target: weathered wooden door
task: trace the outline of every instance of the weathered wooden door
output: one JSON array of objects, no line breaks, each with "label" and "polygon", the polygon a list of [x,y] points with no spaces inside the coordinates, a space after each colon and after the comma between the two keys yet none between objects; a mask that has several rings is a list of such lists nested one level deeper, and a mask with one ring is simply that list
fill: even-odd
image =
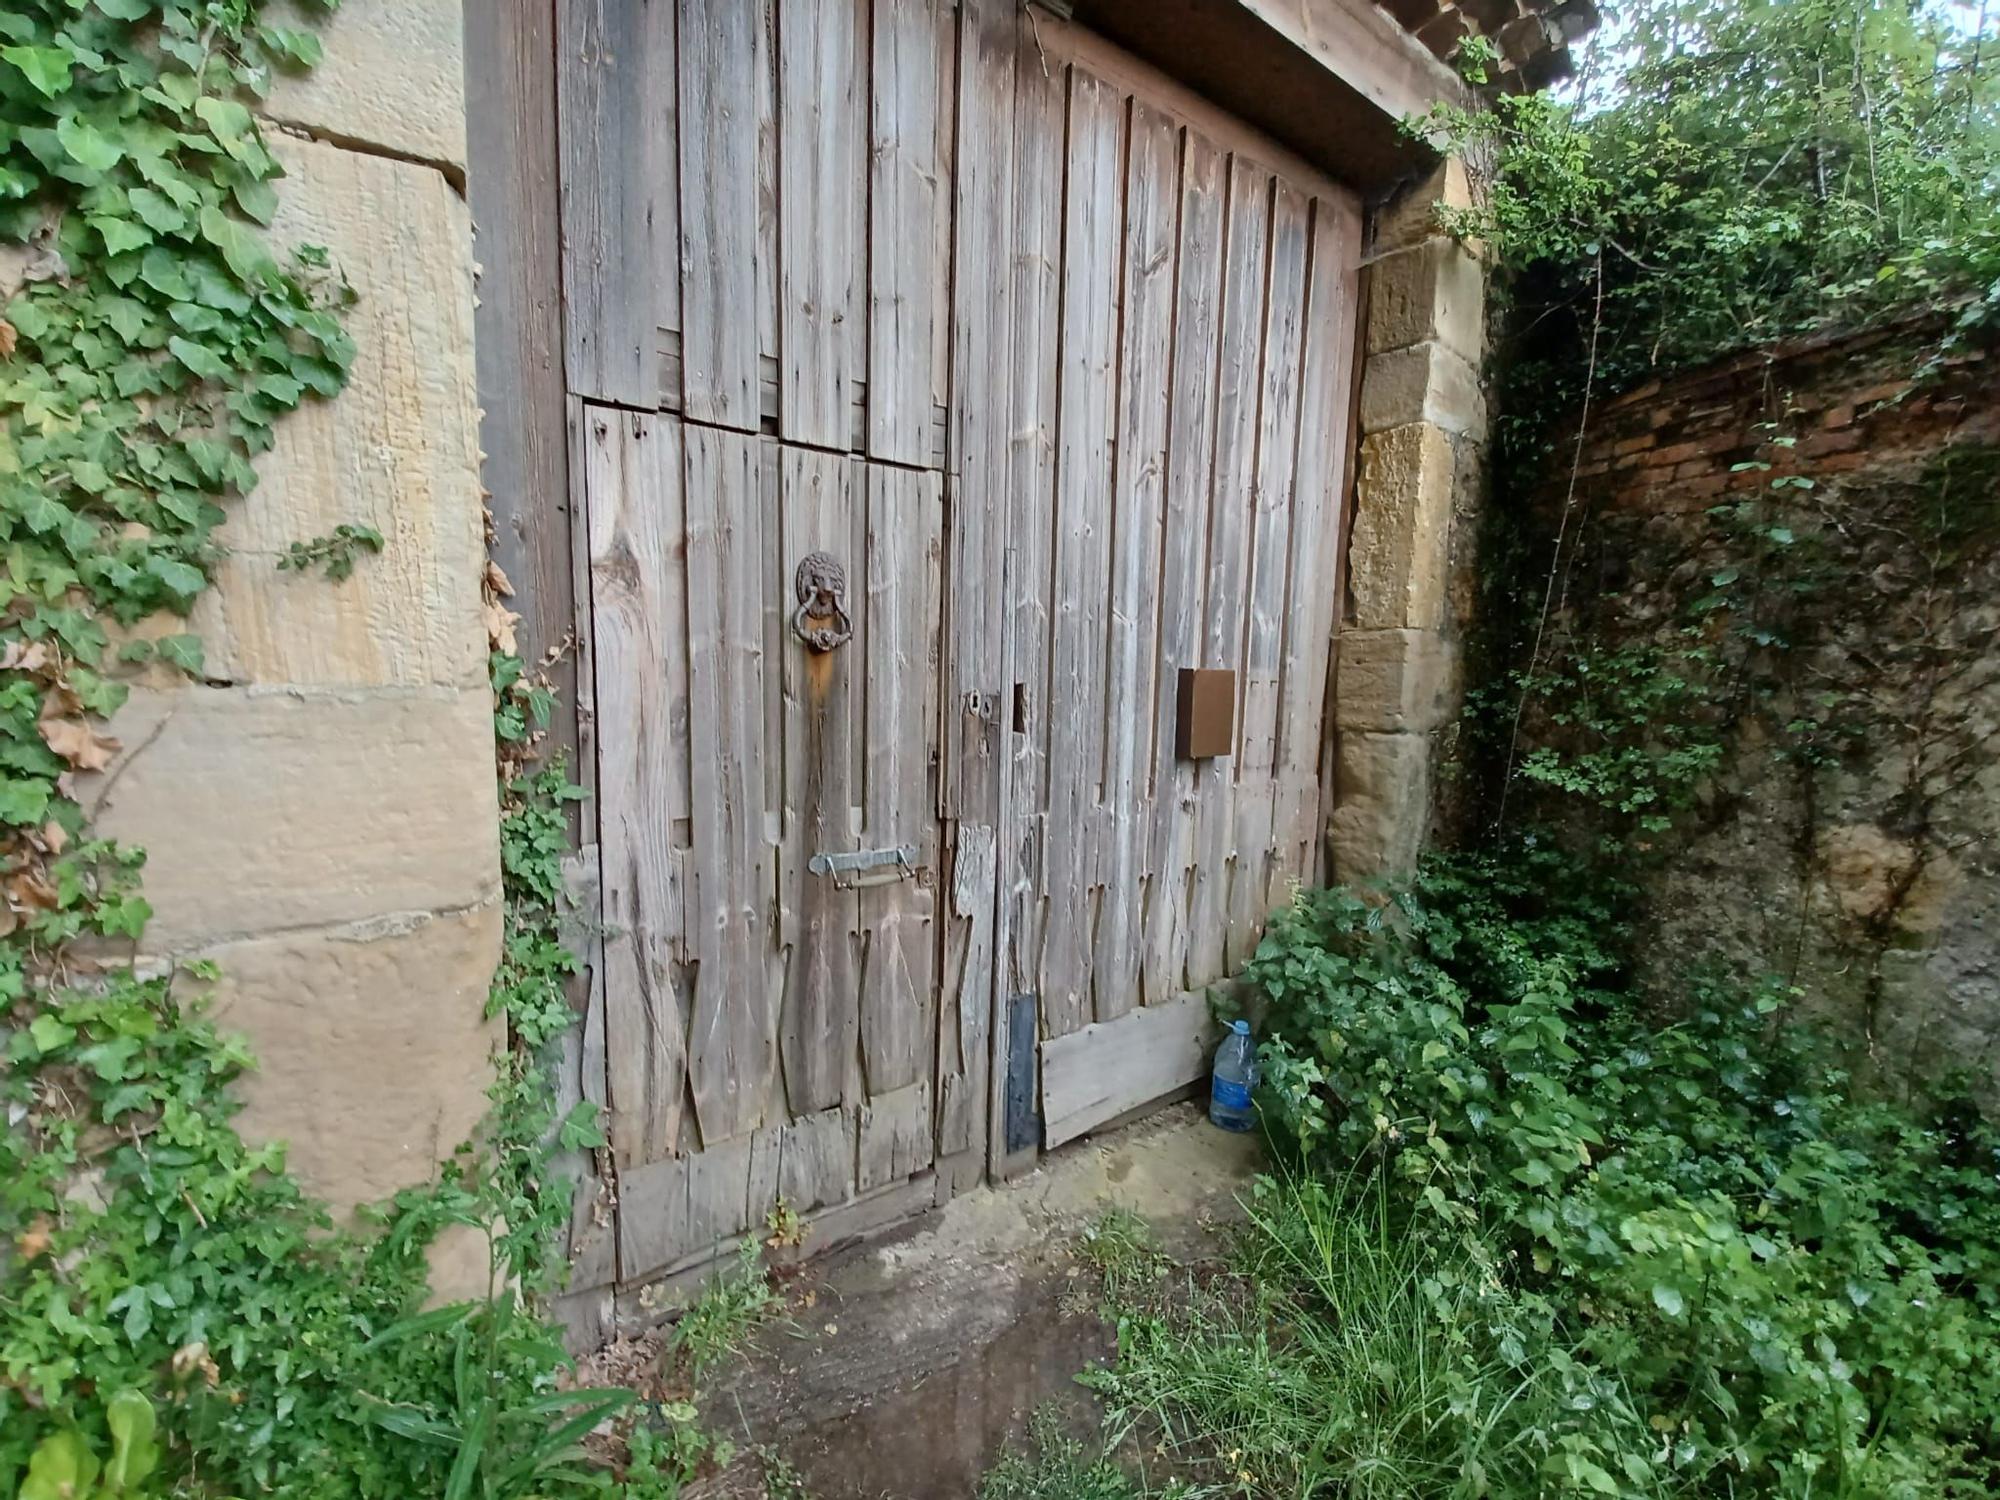
[{"label": "weathered wooden door", "polygon": [[585,1050],[585,1074],[600,1057],[611,1145],[578,1219],[578,1284],[636,1284],[698,1263],[782,1202],[799,1215],[840,1208],[889,1218],[931,1202],[939,950],[938,681],[944,500],[940,448],[948,156],[952,11],[929,0],[581,0],[559,7],[566,358],[586,523],[588,648],[604,937],[597,986],[602,1039]]},{"label": "weathered wooden door", "polygon": [[[960,225],[961,245],[995,234],[1012,251],[1004,314],[1011,359],[997,388],[972,366],[965,421],[990,403],[1005,414],[1006,447],[981,453],[1005,478],[996,484],[968,441],[956,477],[969,505],[992,504],[1004,520],[988,531],[954,511],[953,579],[1006,579],[998,661],[968,653],[1000,699],[996,953],[998,1068],[1012,1067],[1016,1089],[992,1088],[991,1157],[1002,1170],[1201,1077],[1211,1036],[1207,990],[1241,969],[1273,908],[1319,870],[1322,725],[1339,582],[1348,459],[1360,215],[1353,195],[1098,39],[1041,14],[967,52],[965,67],[1011,102],[1005,118],[963,125],[960,210],[991,213],[992,222]],[[1225,756],[1194,761],[1176,756],[1176,684],[1184,667],[1234,673],[1233,745]],[[980,166],[1007,184],[985,202],[967,184]],[[989,97],[961,78],[969,109]]]},{"label": "weathered wooden door", "polygon": [[[636,1288],[696,1265],[779,1203],[849,1223],[897,1217],[1188,1082],[1199,1065],[1205,986],[1238,966],[1288,882],[1315,870],[1321,714],[1336,590],[1358,219],[1352,197],[1100,41],[1006,0],[568,0],[558,8],[565,367],[579,528],[581,692],[604,927],[579,1077],[607,1106],[610,1142],[578,1208],[575,1285]],[[1175,759],[1174,674],[1194,665],[1236,672],[1238,737],[1226,759]]]}]

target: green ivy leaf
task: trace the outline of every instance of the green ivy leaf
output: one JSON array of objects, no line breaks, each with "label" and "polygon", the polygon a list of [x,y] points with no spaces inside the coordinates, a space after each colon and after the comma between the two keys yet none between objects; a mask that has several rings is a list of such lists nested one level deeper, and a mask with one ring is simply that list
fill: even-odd
[{"label": "green ivy leaf", "polygon": [[186,214],[164,192],[152,187],[138,187],[130,190],[127,195],[130,208],[146,225],[158,233],[177,233],[186,227]]},{"label": "green ivy leaf", "polygon": [[182,365],[199,377],[206,380],[222,380],[228,373],[229,367],[214,351],[176,335],[168,340],[168,349]]},{"label": "green ivy leaf", "polygon": [[1657,1308],[1669,1318],[1679,1318],[1684,1310],[1684,1299],[1682,1294],[1677,1288],[1665,1283],[1657,1283],[1652,1289],[1652,1299]]},{"label": "green ivy leaf", "polygon": [[45,97],[53,99],[69,88],[71,76],[71,59],[66,52],[58,48],[20,45],[0,48],[0,59],[10,63],[24,75],[32,86]]},{"label": "green ivy leaf", "polygon": [[109,253],[116,255],[141,249],[152,242],[154,236],[142,225],[117,217],[98,215],[89,217],[87,222],[100,234]]},{"label": "green ivy leaf", "polygon": [[123,155],[121,147],[80,116],[72,114],[61,117],[55,128],[56,138],[70,158],[91,173],[100,175],[114,167]]},{"label": "green ivy leaf", "polygon": [[144,570],[184,602],[191,603],[205,585],[205,577],[200,570],[176,558],[157,554],[147,559]]},{"label": "green ivy leaf", "polygon": [[75,1029],[61,1021],[55,1014],[44,1012],[35,1017],[29,1027],[29,1036],[39,1053],[46,1054],[68,1045],[75,1037]]},{"label": "green ivy leaf", "polygon": [[231,272],[244,282],[266,283],[278,280],[279,272],[261,238],[245,225],[232,219],[219,208],[212,205],[203,209],[200,218],[202,236],[221,253]]},{"label": "green ivy leaf", "polygon": [[252,130],[252,118],[248,109],[235,101],[212,95],[205,95],[194,100],[193,109],[195,114],[233,157]]},{"label": "green ivy leaf", "polygon": [[198,678],[204,674],[204,654],[202,642],[197,634],[184,633],[160,638],[155,644],[159,657],[175,666],[188,676]]}]

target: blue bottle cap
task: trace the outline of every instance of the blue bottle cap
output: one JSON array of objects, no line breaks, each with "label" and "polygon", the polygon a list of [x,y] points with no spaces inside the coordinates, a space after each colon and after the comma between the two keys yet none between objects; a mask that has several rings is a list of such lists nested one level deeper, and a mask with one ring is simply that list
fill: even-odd
[{"label": "blue bottle cap", "polygon": [[1251,1029],[1247,1020],[1238,1019],[1232,1023],[1231,1029],[1236,1035],[1249,1036]]}]

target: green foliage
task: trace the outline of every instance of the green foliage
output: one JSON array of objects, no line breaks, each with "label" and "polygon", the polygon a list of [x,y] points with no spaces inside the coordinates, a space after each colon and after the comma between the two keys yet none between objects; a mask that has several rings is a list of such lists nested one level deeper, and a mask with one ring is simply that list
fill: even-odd
[{"label": "green foliage", "polygon": [[74,1429],[59,1430],[43,1438],[32,1453],[19,1493],[21,1500],[118,1500],[122,1497],[141,1497],[150,1493],[144,1483],[157,1467],[156,1420],[150,1401],[135,1391],[120,1391],[105,1404],[105,1423],[110,1435],[110,1455],[101,1462],[85,1435]]},{"label": "green foliage", "polygon": [[736,1266],[712,1279],[674,1326],[669,1348],[689,1377],[697,1380],[719,1362],[742,1347],[752,1331],[781,1305],[782,1299],[773,1287],[762,1263],[760,1247],[754,1238],[746,1238],[739,1248]]},{"label": "green foliage", "polygon": [[[1089,1446],[1067,1431],[1060,1412],[1046,1407],[1033,1414],[1025,1447],[1006,1451],[982,1479],[978,1500],[1145,1500],[1150,1492],[1124,1472],[1110,1455]],[[1169,1496],[1186,1492],[1168,1491]]]},{"label": "green foliage", "polygon": [[1160,1429],[1165,1445],[1232,1493],[1280,1496],[1338,1494],[1359,1500],[1481,1495],[1660,1494],[1668,1488],[1653,1439],[1616,1383],[1551,1338],[1547,1316],[1493,1275],[1491,1266],[1452,1237],[1406,1233],[1385,1183],[1324,1182],[1291,1174],[1258,1182],[1232,1275],[1184,1274],[1142,1296],[1108,1287],[1120,1341],[1116,1365],[1084,1377],[1109,1403],[1114,1431],[1141,1419]]},{"label": "green foliage", "polygon": [[1559,1330],[1581,1364],[1619,1382],[1653,1430],[1665,1476],[1691,1494],[1966,1496],[1990,1494],[2000,1469],[2000,1135],[1961,1105],[1927,1118],[1852,1097],[1800,1030],[1780,1023],[1780,996],[1696,986],[1687,1018],[1663,1023],[1629,994],[1618,950],[1617,913],[1593,893],[1590,868],[1547,853],[1441,862],[1386,906],[1337,891],[1310,895],[1276,920],[1249,973],[1270,1012],[1263,1099],[1271,1125],[1303,1155],[1337,1173],[1358,1159],[1392,1185],[1413,1237],[1455,1236]]},{"label": "green foliage", "polygon": [[[496,735],[508,749],[504,819],[509,951],[492,1004],[515,1022],[490,1130],[447,1164],[438,1181],[338,1227],[285,1170],[281,1146],[251,1146],[236,1132],[230,1087],[251,1059],[206,1016],[207,965],[141,972],[117,959],[140,939],[149,912],[137,886],[142,854],[90,838],[69,779],[105,766],[116,747],[99,728],[126,696],[117,669],[149,661],[200,674],[200,641],[147,620],[189,613],[216,560],[224,500],[249,490],[276,423],[308,398],[336,395],[354,354],[339,317],[351,296],[322,251],[304,247],[284,266],[264,243],[281,171],[249,107],[276,71],[317,61],[316,36],[263,21],[260,0],[21,0],[0,18],[0,559],[0,1050],[0,1099],[10,1122],[0,1148],[0,1493],[51,1496],[563,1497],[612,1489],[609,1472],[579,1462],[578,1439],[633,1400],[627,1392],[569,1391],[560,1340],[520,1296],[551,1285],[568,1194],[545,1179],[552,1155],[600,1142],[589,1110],[556,1120],[537,1056],[564,1022],[559,985],[575,965],[554,928],[567,779],[521,759],[547,698],[510,658],[496,659]],[[427,1247],[446,1228],[486,1237],[489,1295],[427,1312]],[[370,526],[349,525],[289,549],[280,567],[322,567],[335,582],[383,540]],[[637,1493],[669,1495],[678,1483],[640,1454],[631,1469]]]},{"label": "green foliage", "polygon": [[1945,4],[1903,0],[1628,0],[1599,42],[1610,59],[1609,74],[1568,103],[1548,94],[1502,97],[1482,112],[1445,111],[1427,123],[1460,150],[1497,167],[1488,196],[1448,225],[1492,245],[1516,305],[1514,359],[1547,362],[1574,397],[1588,362],[1609,386],[1830,322],[1846,322],[1940,298],[1971,296],[1967,328],[2000,312],[2000,82],[1977,54],[1982,43]]},{"label": "green foliage", "polygon": [[1515,671],[1469,695],[1468,707],[1487,732],[1511,730],[1517,704],[1536,705],[1533,740],[1514,768],[1516,776],[1554,793],[1583,800],[1615,825],[1652,833],[1665,832],[1721,761],[1724,749],[1716,726],[1718,693],[1710,651],[1696,642],[1671,653],[1640,645],[1615,650],[1583,648],[1557,656],[1533,672]]},{"label": "green foliage", "polygon": [[[0,362],[0,539],[7,561],[0,597],[8,621],[0,640],[43,644],[64,667],[94,674],[107,660],[107,620],[126,627],[157,611],[186,615],[209,577],[223,500],[255,485],[250,460],[270,446],[274,424],[308,397],[338,392],[354,353],[338,314],[351,295],[318,253],[302,252],[288,268],[273,258],[256,226],[270,221],[281,167],[241,99],[263,91],[276,69],[295,66],[315,51],[309,37],[259,24],[257,5],[135,0],[85,7],[58,0],[25,0],[0,19],[0,239],[26,242],[24,281],[0,309],[12,357]],[[56,801],[61,752],[9,758],[0,826],[39,826],[38,808]],[[124,689],[103,683],[90,712],[110,712]]]},{"label": "green foliage", "polygon": [[280,571],[307,571],[323,565],[325,578],[331,582],[342,582],[351,575],[360,553],[380,553],[384,544],[381,533],[370,525],[340,524],[333,532],[304,541],[292,541],[276,565]]}]

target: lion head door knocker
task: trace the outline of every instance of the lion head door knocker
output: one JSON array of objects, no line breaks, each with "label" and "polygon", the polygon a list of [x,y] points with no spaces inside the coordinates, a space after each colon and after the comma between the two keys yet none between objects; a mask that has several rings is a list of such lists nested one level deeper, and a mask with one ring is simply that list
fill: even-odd
[{"label": "lion head door knocker", "polygon": [[852,623],[844,604],[846,581],[844,570],[838,561],[825,552],[813,552],[801,559],[795,574],[795,592],[798,603],[792,621],[793,632],[811,650],[817,653],[828,653],[847,643],[852,637]]}]

